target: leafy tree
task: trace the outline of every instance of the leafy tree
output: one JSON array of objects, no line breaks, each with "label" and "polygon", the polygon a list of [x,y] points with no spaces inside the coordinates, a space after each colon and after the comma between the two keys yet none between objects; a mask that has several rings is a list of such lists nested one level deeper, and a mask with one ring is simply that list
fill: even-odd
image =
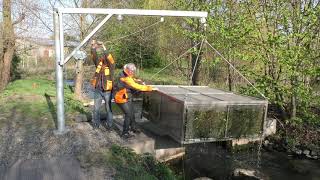
[{"label": "leafy tree", "polygon": [[[117,63],[116,62],[117,67],[121,68],[126,63],[132,62],[141,67],[145,68],[158,67],[161,63],[161,58],[159,54],[157,46],[159,41],[158,36],[156,35],[159,27],[155,25],[145,30],[142,29],[153,24],[160,20],[157,18],[146,17],[140,16],[126,16],[120,21],[115,18],[109,21],[106,26],[102,33],[98,35],[98,38],[104,41],[113,54],[114,52]],[[105,2],[101,2],[101,6],[103,7],[108,5],[117,7],[136,8],[144,9],[148,5],[147,1],[143,0],[138,0],[140,1],[129,2],[129,4],[124,4],[119,1]]]},{"label": "leafy tree", "polygon": [[[194,85],[199,85],[200,83],[200,66],[202,58],[202,52],[200,52],[203,45],[202,41],[204,37],[204,27],[203,25],[198,18],[186,18],[186,23],[187,21],[186,27],[182,28],[176,28],[181,32],[188,38],[189,38],[191,47],[195,46],[194,50],[191,55],[191,66],[190,71],[191,77],[191,84]],[[211,8],[212,2],[203,0],[190,1],[178,0],[180,1],[176,1],[175,7],[178,7],[184,10],[201,11],[207,11],[209,12]]]}]

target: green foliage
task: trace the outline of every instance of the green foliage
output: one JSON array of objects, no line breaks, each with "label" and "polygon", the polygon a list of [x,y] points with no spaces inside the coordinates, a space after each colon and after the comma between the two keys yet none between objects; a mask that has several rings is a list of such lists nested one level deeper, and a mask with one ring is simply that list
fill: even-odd
[{"label": "green foliage", "polygon": [[[16,94],[23,95],[43,95],[46,93],[51,94],[55,94],[55,85],[54,81],[50,81],[45,79],[35,78],[36,79],[31,78],[29,79],[23,79],[14,81],[9,84],[2,94],[2,95],[7,96],[18,95]],[[69,92],[67,91],[66,93],[70,93],[70,90]]]},{"label": "green foliage", "polygon": [[[165,22],[130,36],[130,34],[159,20],[151,17],[126,17],[120,22],[115,19],[111,19],[99,38],[103,40],[115,55],[118,67],[129,62],[135,62],[138,67],[149,68],[165,65],[173,60],[187,49],[205,38],[234,66],[244,74],[268,99],[270,103],[276,105],[281,111],[281,119],[293,119],[298,117],[305,122],[319,123],[319,116],[313,112],[312,107],[318,104],[319,98],[312,84],[320,75],[319,67],[320,25],[319,17],[320,11],[319,4],[313,4],[307,1],[292,2],[284,1],[272,1],[262,2],[257,0],[243,1],[206,1],[202,0],[190,1],[179,0],[169,3],[167,1],[139,0],[126,3],[126,8],[165,9],[193,10],[209,12],[206,31],[204,31],[198,18],[166,18]],[[200,61],[201,66],[200,73],[200,84],[226,88],[231,91],[235,91],[250,95],[261,97],[259,93],[249,85],[218,55],[208,47],[204,47]],[[190,71],[194,65],[194,60],[201,47],[197,46],[193,51],[171,66],[173,71],[165,72],[171,75],[182,77],[178,84],[187,84]],[[123,8],[124,4],[117,0],[107,2],[101,1],[100,7],[116,7]],[[153,80],[157,84],[171,84],[176,83],[175,78],[164,79],[159,75]],[[128,35],[126,38],[110,42],[107,41]]]},{"label": "green foliage", "polygon": [[[320,9],[319,5],[304,5],[305,1],[298,3],[292,3],[284,1],[270,1],[262,3],[256,0],[248,1],[203,1],[199,0],[190,2],[182,1],[176,1],[176,5],[184,10],[202,10],[210,12],[207,21],[208,25],[206,33],[201,32],[198,21],[191,19],[186,19],[188,25],[180,31],[185,35],[185,37],[195,40],[199,40],[205,35],[208,41],[227,59],[248,78],[249,78],[260,91],[267,96],[270,102],[277,105],[286,116],[281,118],[290,118],[295,119],[298,115],[305,123],[314,117],[313,113],[310,108],[312,104],[316,104],[317,97],[315,96],[309,80],[318,77],[320,36],[319,25],[319,19]],[[217,55],[211,55],[216,65],[212,67],[210,62],[204,62],[205,66],[209,66],[209,75],[214,77],[212,79],[217,80],[216,76],[222,76],[221,81],[228,80],[228,83],[232,88],[236,82],[237,75],[233,70],[229,70],[226,63],[221,61]],[[254,88],[249,86],[237,88],[243,93],[261,97]],[[227,78],[231,76],[231,81]]]},{"label": "green foliage", "polygon": [[154,74],[162,70],[159,68],[151,68],[147,69],[144,69],[139,71],[138,76],[140,78],[149,84],[160,85],[187,85],[186,77],[179,76],[173,76],[170,71],[170,70],[163,71],[156,75]]},{"label": "green foliage", "polygon": [[21,61],[21,58],[16,54],[14,54],[12,61],[10,72],[11,81],[12,80],[20,79],[21,77],[21,70],[19,69],[19,65]]},{"label": "green foliage", "polygon": [[134,153],[131,149],[125,148],[115,145],[113,145],[110,150],[109,160],[112,166],[116,168],[117,171],[115,179],[134,179],[138,180],[143,179],[161,179],[172,180],[176,178],[171,170],[167,166],[162,163],[157,162],[152,155],[144,154],[146,155],[138,155]]},{"label": "green foliage", "polygon": [[128,63],[135,63],[138,67],[149,68],[159,67],[161,65],[161,61],[162,61],[156,49],[150,40],[147,41],[149,42],[143,42],[136,37],[132,37],[127,40],[124,40],[120,42],[115,46],[113,51],[115,52],[117,59],[117,67],[120,68],[125,64]]},{"label": "green foliage", "polygon": [[[97,38],[105,42],[108,49],[110,49],[110,52],[114,54],[116,61],[116,66],[119,68],[123,67],[124,64],[129,63],[135,63],[139,67],[147,68],[158,67],[161,65],[162,60],[158,50],[157,45],[159,41],[157,33],[160,27],[156,25],[152,27],[145,30],[140,30],[158,21],[158,18],[147,17],[139,16],[125,16],[121,22],[115,19],[109,20],[107,26]],[[136,1],[128,2],[125,7],[121,7],[124,5],[119,1],[103,2],[99,5],[100,8],[105,6],[109,7],[110,5],[117,6],[121,8],[130,8],[142,9],[149,4],[144,0],[140,0]]]},{"label": "green foliage", "polygon": [[[186,134],[186,138],[191,138],[189,139],[198,138],[222,138],[226,137],[225,132],[226,127],[227,109],[225,108],[216,108],[213,110],[206,110],[208,111],[200,110],[194,111],[194,116],[194,118],[187,118],[192,122],[188,122],[187,127]],[[192,127],[188,127],[190,123],[192,123]],[[189,132],[193,132],[193,134],[189,134]],[[189,113],[193,113],[193,112],[189,112]]]}]

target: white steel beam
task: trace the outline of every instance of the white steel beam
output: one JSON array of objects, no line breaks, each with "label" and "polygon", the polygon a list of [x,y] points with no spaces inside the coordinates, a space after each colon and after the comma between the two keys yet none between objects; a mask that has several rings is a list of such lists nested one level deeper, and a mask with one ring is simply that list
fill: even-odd
[{"label": "white steel beam", "polygon": [[61,65],[62,63],[62,65],[68,62],[71,58],[76,52],[77,51],[94,35],[107,21],[111,18],[113,14],[110,14],[104,18],[91,32],[91,33],[87,35],[77,47],[65,58],[63,62],[60,62]]},{"label": "white steel beam", "polygon": [[205,18],[208,16],[208,12],[196,11],[183,11],[163,10],[154,10],[134,9],[112,9],[92,8],[58,8],[58,12],[60,13],[77,14],[114,14],[119,15],[117,14],[126,15],[130,15],[151,16],[164,16],[183,17],[194,17]]}]

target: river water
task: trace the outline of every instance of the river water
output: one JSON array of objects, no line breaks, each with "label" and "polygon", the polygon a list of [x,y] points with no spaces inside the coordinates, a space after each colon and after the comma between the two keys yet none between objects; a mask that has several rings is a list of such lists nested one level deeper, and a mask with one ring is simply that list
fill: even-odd
[{"label": "river water", "polygon": [[264,179],[277,180],[320,180],[320,160],[312,160],[302,159],[297,157],[289,156],[287,154],[279,152],[269,152],[262,150],[260,156],[262,157],[258,157],[257,147],[254,146],[239,152],[230,152],[224,143],[207,143],[205,144],[198,144],[186,146],[186,155],[183,160],[180,160],[172,164],[173,168],[186,179],[194,179],[200,177],[208,177],[215,180],[236,179],[254,179],[249,177],[236,178],[232,175],[235,169],[240,169],[253,170],[257,172],[257,176]]}]

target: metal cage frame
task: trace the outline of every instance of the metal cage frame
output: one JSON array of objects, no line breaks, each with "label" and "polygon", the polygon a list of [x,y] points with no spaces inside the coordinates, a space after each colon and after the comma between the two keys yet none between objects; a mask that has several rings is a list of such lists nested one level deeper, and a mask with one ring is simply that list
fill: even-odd
[{"label": "metal cage frame", "polygon": [[[169,136],[177,142],[181,144],[187,144],[208,142],[221,141],[226,141],[240,138],[255,139],[263,137],[266,129],[266,122],[268,106],[268,101],[266,100],[248,96],[241,95],[234,93],[217,89],[213,89],[206,86],[189,86],[167,85],[157,85],[156,87],[160,89],[155,92],[151,92],[144,95],[144,103],[142,112],[144,117],[163,130],[163,133]],[[191,138],[186,136],[189,128],[186,126],[189,125],[191,120],[189,116],[196,111],[200,111],[204,112],[219,109],[215,112],[225,113],[226,121],[222,127],[224,127],[223,132],[223,136],[215,137]],[[257,125],[259,132],[251,133],[247,135],[242,133],[238,135],[232,135],[234,131],[228,128],[235,127],[231,117],[232,113],[232,109],[241,107],[246,105],[245,109],[249,106],[256,108],[262,108],[260,120],[257,116],[257,120],[253,122],[253,126]],[[149,105],[151,101],[154,106],[153,110]],[[217,116],[212,118],[217,122]],[[198,98],[207,98],[207,100],[197,99]],[[212,102],[211,99],[217,99]],[[202,92],[202,89],[207,92]]]}]

